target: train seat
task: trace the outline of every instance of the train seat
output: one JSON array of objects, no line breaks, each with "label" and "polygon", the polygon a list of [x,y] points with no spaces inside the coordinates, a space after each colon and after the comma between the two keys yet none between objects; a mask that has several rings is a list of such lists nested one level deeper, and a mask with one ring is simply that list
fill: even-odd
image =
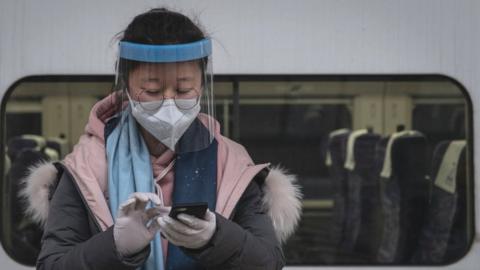
[{"label": "train seat", "polygon": [[435,149],[432,162],[432,176],[433,182],[430,202],[426,221],[420,238],[418,247],[412,260],[414,264],[436,264],[452,262],[465,254],[468,240],[466,233],[466,198],[465,194],[466,174],[466,167],[459,164],[465,164],[465,158],[466,152],[465,147],[466,143],[463,139],[458,141],[443,141],[438,144]]},{"label": "train seat", "polygon": [[346,186],[347,172],[344,167],[346,155],[346,151],[348,138],[351,131],[347,129],[341,129],[330,132],[329,139],[327,148],[326,163],[329,170],[333,193],[333,202],[332,217],[331,236],[332,246],[338,250],[343,240],[345,225],[346,197],[347,193]]},{"label": "train seat", "polygon": [[424,135],[416,131],[407,130],[395,133],[391,135],[388,141],[385,152],[382,169],[380,173],[380,202],[382,209],[382,222],[381,220],[382,233],[377,255],[377,261],[383,263],[401,263],[410,261],[413,251],[418,243],[418,239],[424,220],[428,199],[428,181],[426,176],[427,166],[426,158],[427,148],[427,141]]},{"label": "train seat", "polygon": [[381,136],[363,129],[350,133],[348,142],[347,155],[345,167],[348,171],[347,186],[347,207],[346,214],[345,247],[349,252],[354,250],[362,257],[368,257],[370,260],[373,255],[373,249],[372,236],[377,234],[370,229],[374,228],[375,212],[378,205],[378,186],[373,172],[374,164],[375,147]]},{"label": "train seat", "polygon": [[63,159],[63,158],[67,153],[68,152],[67,147],[67,140],[63,138],[59,137],[51,137],[46,139],[46,146],[48,147],[56,150],[59,156],[59,159]]}]

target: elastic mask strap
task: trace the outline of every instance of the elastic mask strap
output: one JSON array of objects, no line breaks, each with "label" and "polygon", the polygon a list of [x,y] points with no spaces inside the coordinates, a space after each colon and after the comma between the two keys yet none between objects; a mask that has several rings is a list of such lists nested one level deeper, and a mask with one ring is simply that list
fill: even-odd
[{"label": "elastic mask strap", "polygon": [[173,167],[175,163],[175,159],[173,159],[165,169],[155,178],[155,182],[156,182],[164,178],[169,172]]}]

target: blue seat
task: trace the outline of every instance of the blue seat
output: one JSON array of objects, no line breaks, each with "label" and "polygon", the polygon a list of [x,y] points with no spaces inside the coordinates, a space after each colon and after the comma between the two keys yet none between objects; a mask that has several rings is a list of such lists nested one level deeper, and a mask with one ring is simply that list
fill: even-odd
[{"label": "blue seat", "polygon": [[346,222],[345,237],[343,245],[344,250],[350,252],[354,252],[363,258],[367,258],[370,261],[374,259],[375,251],[375,241],[373,236],[377,234],[373,229],[375,228],[375,220],[378,203],[378,183],[374,173],[374,166],[375,148],[377,143],[380,139],[380,135],[368,132],[355,138],[351,149],[354,161],[354,165],[346,166],[348,171],[347,184],[347,191]]},{"label": "blue seat", "polygon": [[377,261],[383,263],[404,263],[409,262],[418,243],[419,236],[424,222],[428,202],[429,186],[427,175],[427,164],[426,157],[427,141],[424,135],[418,132],[410,131],[403,131],[403,132],[392,135],[389,140],[386,147],[380,179],[380,200],[382,209],[381,236],[377,257]]},{"label": "blue seat", "polygon": [[[440,264],[451,263],[458,259],[466,253],[468,247],[468,243],[466,215],[466,165],[465,161],[466,151],[464,145],[466,141],[457,141],[456,145],[451,141],[442,141],[436,147],[433,155],[432,164],[432,189],[430,203],[428,209],[427,218],[423,228],[418,247],[414,256],[411,261],[416,264]],[[449,175],[449,183],[445,183],[445,178],[447,172]],[[457,166],[451,166],[454,162]]]},{"label": "blue seat", "polygon": [[329,171],[330,178],[332,186],[333,196],[332,223],[330,235],[332,246],[337,250],[341,250],[341,245],[344,240],[346,215],[347,177],[347,171],[344,167],[346,152],[347,142],[350,132],[349,130],[343,129],[334,131],[330,134],[327,149],[327,164]]}]

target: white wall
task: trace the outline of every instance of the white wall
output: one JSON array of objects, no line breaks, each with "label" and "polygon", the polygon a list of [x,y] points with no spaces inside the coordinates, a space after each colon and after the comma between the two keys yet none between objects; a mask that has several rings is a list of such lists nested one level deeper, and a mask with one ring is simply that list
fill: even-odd
[{"label": "white wall", "polygon": [[[463,84],[469,90],[476,109],[480,95],[480,1],[472,0],[349,0],[307,0],[299,1],[291,0],[195,1],[168,1],[168,6],[177,7],[189,14],[197,14],[216,41],[214,51],[214,68],[217,73],[230,74],[336,74],[433,73],[451,76]],[[134,15],[167,1],[89,0],[75,1],[53,0],[1,0],[0,5],[0,94],[4,92],[13,82],[25,76],[47,74],[113,74],[114,50],[111,40],[115,33],[124,28]],[[479,245],[474,248],[476,256],[472,254],[450,269],[476,269],[480,264]],[[480,174],[475,169],[476,187],[476,212],[477,236],[480,231]],[[474,130],[476,135],[480,125],[479,110],[474,109]],[[14,269],[4,256],[0,255],[0,264],[7,269]],[[474,155],[480,155],[480,146],[476,143]],[[477,158],[475,167],[480,166]]]}]

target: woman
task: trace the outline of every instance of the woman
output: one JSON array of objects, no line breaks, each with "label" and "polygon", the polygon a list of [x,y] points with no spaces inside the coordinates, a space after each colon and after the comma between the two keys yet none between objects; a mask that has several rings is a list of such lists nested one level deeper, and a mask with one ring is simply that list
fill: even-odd
[{"label": "woman", "polygon": [[[278,169],[269,168],[269,164],[255,165],[243,147],[221,135],[218,122],[214,119],[211,65],[211,40],[189,19],[181,14],[164,9],[153,9],[134,18],[124,32],[120,42],[115,92],[95,105],[92,109],[85,132],[72,152],[60,163],[39,165],[32,169],[23,192],[29,203],[28,212],[44,226],[42,248],[37,263],[37,269],[224,269],[281,269],[284,261],[281,245],[295,229],[300,213],[300,192],[294,184],[295,179]],[[182,213],[175,219],[167,216],[174,203],[206,202],[209,208],[202,219]]]}]

